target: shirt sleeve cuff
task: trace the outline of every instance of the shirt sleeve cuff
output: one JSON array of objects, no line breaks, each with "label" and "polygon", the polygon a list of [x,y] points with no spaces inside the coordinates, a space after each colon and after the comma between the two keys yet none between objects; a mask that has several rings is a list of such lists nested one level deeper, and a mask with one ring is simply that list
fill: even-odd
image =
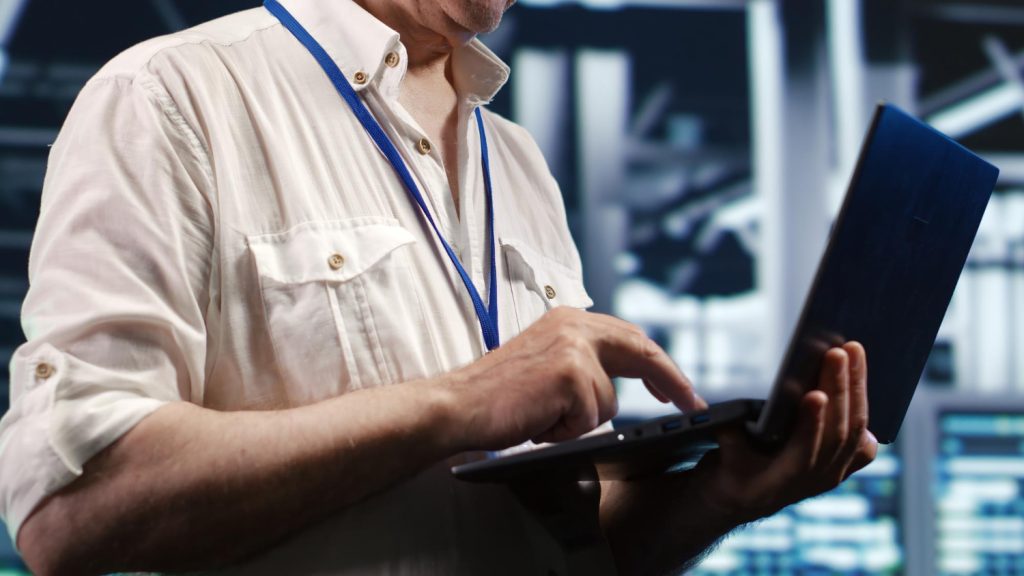
[{"label": "shirt sleeve cuff", "polygon": [[8,532],[15,545],[21,525],[43,500],[74,481],[81,474],[84,463],[126,433],[140,421],[170,400],[142,396],[133,391],[113,390],[78,396],[65,394],[61,389],[72,370],[68,358],[50,346],[43,346],[29,359],[13,360],[11,370],[12,384],[22,387],[22,392],[0,423],[0,511],[6,523]]}]

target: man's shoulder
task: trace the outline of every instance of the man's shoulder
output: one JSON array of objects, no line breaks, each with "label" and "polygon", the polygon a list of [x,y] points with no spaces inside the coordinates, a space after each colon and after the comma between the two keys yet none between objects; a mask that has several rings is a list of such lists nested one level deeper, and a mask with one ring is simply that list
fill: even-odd
[{"label": "man's shoulder", "polygon": [[508,149],[516,154],[525,156],[532,163],[538,163],[546,169],[547,165],[540,148],[530,132],[524,127],[496,112],[489,110],[485,106],[482,110],[488,125],[488,135],[490,140],[492,135],[500,138]]},{"label": "man's shoulder", "polygon": [[254,8],[225,16],[181,31],[147,40],[125,50],[102,67],[93,79],[133,78],[152,65],[155,60],[185,50],[190,47],[224,48],[245,41],[258,32],[278,25],[278,21],[268,12],[262,8]]},{"label": "man's shoulder", "polygon": [[532,142],[532,137],[526,129],[513,121],[490,109],[485,106],[481,108],[483,115],[495,128],[504,134],[518,138],[522,138]]}]

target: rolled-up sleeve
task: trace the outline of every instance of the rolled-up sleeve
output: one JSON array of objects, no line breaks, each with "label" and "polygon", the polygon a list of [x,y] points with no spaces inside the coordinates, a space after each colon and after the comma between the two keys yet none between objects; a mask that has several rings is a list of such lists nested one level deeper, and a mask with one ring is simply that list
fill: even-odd
[{"label": "rolled-up sleeve", "polygon": [[13,355],[10,367],[11,407],[0,423],[0,512],[12,537],[42,500],[78,478],[86,462],[166,402],[189,400],[203,387],[208,357],[205,319],[209,307],[213,241],[212,173],[203,143],[183,119],[174,101],[152,77],[143,74],[97,78],[85,86],[52,150],[29,265],[30,288],[22,309],[22,324],[27,341]]}]

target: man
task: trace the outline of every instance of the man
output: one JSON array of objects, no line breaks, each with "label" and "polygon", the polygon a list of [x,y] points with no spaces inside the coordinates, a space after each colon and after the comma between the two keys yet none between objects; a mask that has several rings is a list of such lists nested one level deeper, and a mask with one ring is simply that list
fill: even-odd
[{"label": "man", "polygon": [[[558,191],[535,145],[521,129],[488,112],[474,116],[506,80],[508,69],[473,37],[498,25],[506,0],[282,0],[281,6],[313,38],[375,118],[424,198],[422,210],[366,132],[310,50],[268,10],[254,9],[137,46],[112,61],[85,86],[53,148],[30,265],[32,287],[23,308],[28,341],[12,359],[12,408],[0,427],[0,489],[4,516],[30,567],[40,574],[231,569],[238,573],[399,574],[545,574],[563,571],[564,559],[506,487],[469,485],[450,478],[447,461],[462,453],[572,438],[593,429],[616,413],[612,376],[643,377],[655,395],[688,410],[704,406],[687,379],[655,343],[624,321],[579,310],[589,305]],[[681,568],[733,527],[830,488],[874,457],[875,444],[866,430],[866,361],[858,344],[827,354],[819,390],[805,396],[794,438],[772,458],[752,452],[739,432],[722,435],[722,450],[690,474],[638,483],[603,482],[598,525],[621,574],[657,574]],[[470,302],[468,287],[494,284],[501,345],[486,355],[486,322]]]}]

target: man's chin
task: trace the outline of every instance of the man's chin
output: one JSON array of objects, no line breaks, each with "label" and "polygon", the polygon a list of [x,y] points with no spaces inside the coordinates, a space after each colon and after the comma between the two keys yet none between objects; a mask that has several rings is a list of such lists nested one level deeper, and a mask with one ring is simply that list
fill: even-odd
[{"label": "man's chin", "polygon": [[463,0],[461,10],[453,10],[448,14],[452,21],[472,36],[492,32],[500,25],[504,11],[513,4],[515,0],[511,0],[503,6],[495,6],[488,2],[481,3],[472,1],[467,2]]},{"label": "man's chin", "polygon": [[485,34],[492,32],[498,28],[501,21],[500,15],[498,18],[485,20],[479,19],[469,22],[457,24],[466,31],[469,36],[474,37],[478,35]]}]

